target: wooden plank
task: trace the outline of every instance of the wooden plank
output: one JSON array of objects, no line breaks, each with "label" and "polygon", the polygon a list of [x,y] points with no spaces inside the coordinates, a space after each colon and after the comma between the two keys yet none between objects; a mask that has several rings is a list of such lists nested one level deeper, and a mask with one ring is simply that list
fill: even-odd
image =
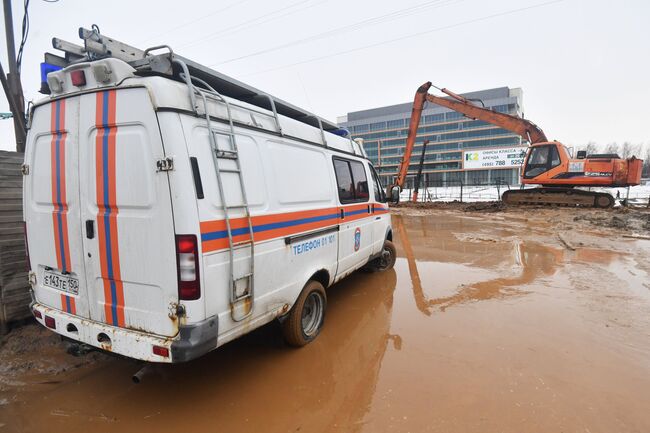
[{"label": "wooden plank", "polygon": [[6,293],[11,293],[12,291],[19,290],[19,291],[29,286],[28,281],[28,276],[27,272],[23,272],[17,274],[12,277],[7,278],[7,279],[2,285],[3,295],[3,299]]},{"label": "wooden plank", "polygon": [[4,225],[15,224],[20,224],[22,229],[23,223],[23,219],[22,212],[2,212],[0,215],[0,226]]},{"label": "wooden plank", "polygon": [[0,212],[15,211],[20,210],[18,211],[22,211],[22,203],[18,202],[16,203],[0,203]]},{"label": "wooden plank", "polygon": [[14,222],[10,223],[8,223],[0,225],[0,236],[14,234],[23,236],[21,235],[25,234],[23,229],[22,224],[18,224]]},{"label": "wooden plank", "polygon": [[10,251],[14,253],[21,250],[19,249],[24,249],[24,236],[19,237],[13,237],[0,238],[0,245],[11,248],[11,250],[7,250],[8,252]]},{"label": "wooden plank", "polygon": [[22,189],[16,188],[5,188],[7,187],[0,189],[0,200],[11,199],[15,199],[22,200]]},{"label": "wooden plank", "polygon": [[0,159],[11,159],[24,160],[24,154],[22,153],[7,151],[0,151]]},{"label": "wooden plank", "polygon": [[17,174],[22,176],[21,167],[21,166],[22,165],[13,163],[0,161],[0,175],[13,175]]},{"label": "wooden plank", "polygon": [[5,282],[9,281],[17,275],[20,275],[26,272],[27,267],[26,258],[24,257],[15,257],[13,261],[5,260],[1,266],[0,264],[0,284],[4,284]]},{"label": "wooden plank", "polygon": [[15,152],[0,151],[0,327],[12,321],[20,320],[30,316],[29,305],[31,299],[27,277],[23,227],[22,202],[22,194],[23,176],[21,170],[21,166],[24,160],[24,154]]},{"label": "wooden plank", "polygon": [[23,177],[22,172],[20,175],[13,173],[9,176],[0,176],[0,186],[5,190],[10,188],[13,190],[17,190],[22,191],[22,185]]},{"label": "wooden plank", "polygon": [[29,308],[30,299],[29,295],[26,299],[16,299],[4,306],[6,322],[8,323],[25,319],[31,316],[31,312]]}]

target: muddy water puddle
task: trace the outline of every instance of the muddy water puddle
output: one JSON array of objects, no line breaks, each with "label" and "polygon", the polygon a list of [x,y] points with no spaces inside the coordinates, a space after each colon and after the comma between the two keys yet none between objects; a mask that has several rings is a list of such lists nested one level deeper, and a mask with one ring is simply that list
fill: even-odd
[{"label": "muddy water puddle", "polygon": [[[82,365],[76,358],[60,353],[61,362],[79,366],[61,371],[0,370],[0,432],[209,431],[242,432],[402,432],[566,431],[617,432],[650,431],[650,301],[642,242],[629,242],[620,247],[573,236],[574,250],[561,244],[551,226],[528,228],[526,219],[512,220],[441,212],[419,217],[394,216],[394,232],[399,256],[394,270],[384,273],[357,273],[329,289],[326,326],[317,340],[299,351],[284,346],[277,324],[268,325],[189,364],[160,367],[136,386],[129,379],[138,367],[133,361],[102,356]],[[42,356],[53,356],[49,345],[45,351],[34,346],[32,363]],[[21,353],[21,362],[31,362]],[[4,353],[3,362],[13,357]]]}]

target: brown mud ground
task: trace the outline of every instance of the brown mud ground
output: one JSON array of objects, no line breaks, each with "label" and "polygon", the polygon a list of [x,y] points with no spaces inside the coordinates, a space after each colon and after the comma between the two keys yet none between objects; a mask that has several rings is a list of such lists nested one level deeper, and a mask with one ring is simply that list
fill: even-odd
[{"label": "brown mud ground", "polygon": [[0,432],[165,432],[169,431],[278,432],[650,432],[650,248],[648,211],[514,208],[482,204],[395,208],[393,220],[399,258],[393,271],[371,274],[357,273],[328,290],[329,306],[325,328],[315,342],[297,351],[283,345],[277,324],[268,325],[195,361],[183,365],[163,366],[137,386],[129,378],[137,369],[137,362],[96,353],[75,357],[66,353],[66,347],[52,334],[33,325],[13,331],[0,346]]}]

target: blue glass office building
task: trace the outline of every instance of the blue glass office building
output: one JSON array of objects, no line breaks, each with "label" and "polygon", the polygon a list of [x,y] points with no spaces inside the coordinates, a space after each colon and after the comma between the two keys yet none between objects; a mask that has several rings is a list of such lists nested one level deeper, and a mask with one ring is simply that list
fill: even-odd
[{"label": "blue glass office building", "polygon": [[[511,167],[483,169],[464,169],[463,160],[465,152],[492,149],[508,149],[527,145],[520,136],[485,122],[469,119],[458,113],[427,102],[424,109],[413,153],[411,158],[407,183],[412,182],[422,152],[421,143],[428,139],[423,169],[424,179],[428,185],[456,184],[460,182],[467,184],[493,184],[497,182],[515,184],[519,182],[519,167]],[[391,183],[396,173],[404,151],[408,126],[413,103],[405,103],[349,113],[339,119],[339,125],[349,129],[353,138],[363,138],[365,150],[385,183]],[[519,116],[523,113],[522,101],[523,97],[522,89],[502,87],[462,94],[465,98],[482,101],[485,106],[497,111]]]}]

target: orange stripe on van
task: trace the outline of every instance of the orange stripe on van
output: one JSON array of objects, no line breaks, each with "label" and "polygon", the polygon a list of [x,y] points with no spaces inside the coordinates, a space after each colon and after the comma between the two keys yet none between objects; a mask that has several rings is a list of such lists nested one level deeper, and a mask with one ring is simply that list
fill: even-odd
[{"label": "orange stripe on van", "polygon": [[65,131],[65,100],[60,100],[51,103],[51,130],[52,137],[51,144],[51,186],[53,210],[52,215],[55,249],[57,264],[57,268],[64,272],[69,272],[71,269],[71,265],[67,218],[68,208],[66,186],[66,157],[65,150],[67,134]]},{"label": "orange stripe on van", "polygon": [[[254,216],[252,220],[254,233],[254,240],[257,242],[289,236],[322,228],[334,227],[341,223],[362,219],[374,215],[376,205],[372,203],[364,203],[332,208],[327,208],[303,211]],[[203,253],[229,248],[229,243],[225,220],[214,220],[200,222],[202,245]],[[234,243],[250,239],[247,218],[235,218],[230,220]],[[387,208],[381,207],[382,211],[387,212]],[[343,210],[344,218],[340,217]],[[369,206],[372,212],[368,212]]]},{"label": "orange stripe on van", "polygon": [[116,119],[116,90],[103,91],[96,94],[96,122],[97,132],[95,145],[96,159],[96,194],[98,209],[97,221],[101,274],[104,291],[104,310],[107,322],[115,326],[124,327],[125,323],[124,304],[125,306],[123,284],[121,277],[118,232],[118,211],[116,193],[116,136],[117,132]]},{"label": "orange stripe on van", "polygon": [[75,298],[64,294],[60,294],[61,300],[62,310],[66,312],[71,314],[76,315],[76,305]]}]

